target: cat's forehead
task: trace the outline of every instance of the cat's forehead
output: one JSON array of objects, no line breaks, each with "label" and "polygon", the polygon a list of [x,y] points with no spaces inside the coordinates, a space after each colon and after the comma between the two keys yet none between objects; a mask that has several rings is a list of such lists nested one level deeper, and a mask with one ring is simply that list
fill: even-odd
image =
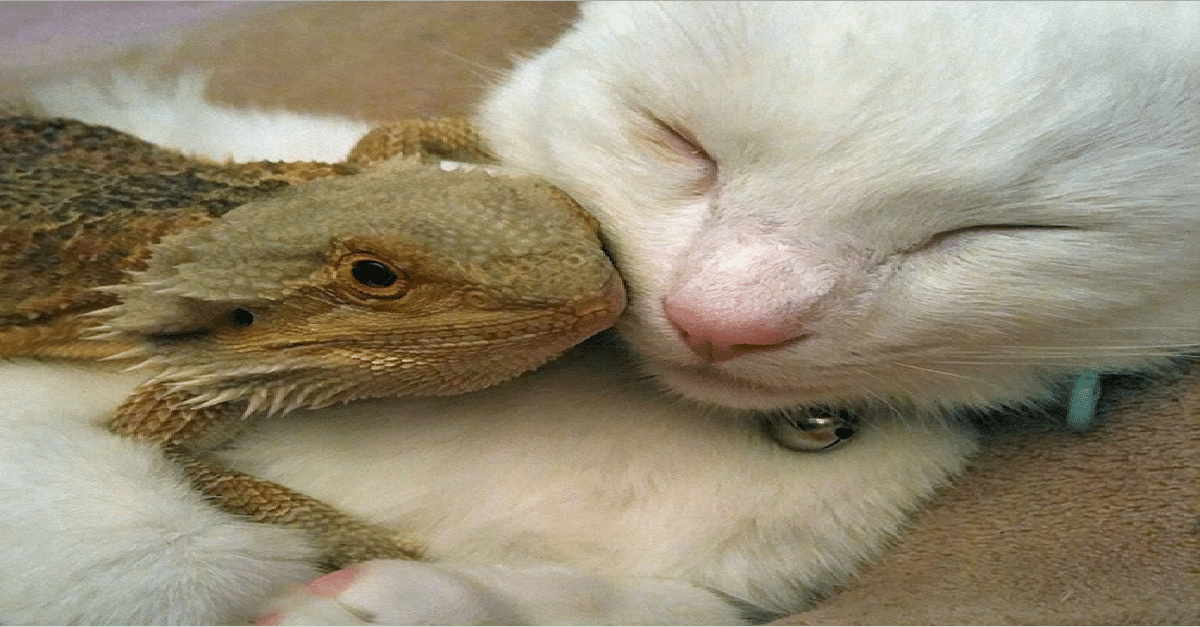
[{"label": "cat's forehead", "polygon": [[[762,150],[786,150],[791,156],[816,155],[828,160],[856,152],[862,143],[893,160],[932,147],[956,147],[955,159],[981,159],[1010,143],[1031,141],[1071,120],[1102,111],[1109,104],[1160,92],[1163,75],[1200,52],[1200,38],[1186,24],[1195,23],[1200,6],[1139,9],[1061,3],[691,3],[662,7],[639,3],[622,11],[630,36],[604,39],[605,46],[630,46],[629,54],[603,54],[610,80],[633,101],[701,136],[706,149],[720,151],[724,142],[737,142],[739,152],[752,154],[746,143],[759,142]],[[782,138],[776,130],[784,126],[799,131]]]},{"label": "cat's forehead", "polygon": [[520,93],[546,106],[536,125],[508,127],[517,118],[493,109],[488,117],[502,136],[507,158],[545,174],[611,221],[623,219],[605,207],[627,205],[647,214],[666,203],[691,203],[688,215],[702,216],[708,205],[686,194],[697,189],[716,195],[716,212],[764,219],[776,211],[781,225],[793,227],[802,215],[808,230],[836,231],[847,224],[885,233],[912,215],[945,217],[946,222],[922,228],[961,228],[979,220],[1010,225],[1028,215],[1068,227],[1076,214],[1121,210],[1111,197],[1162,196],[1160,163],[1186,163],[1179,156],[1200,149],[1200,139],[1189,129],[1200,128],[1200,30],[1200,4],[1142,7],[1118,3],[720,3],[591,5],[581,26],[524,72],[503,102],[510,107]]}]

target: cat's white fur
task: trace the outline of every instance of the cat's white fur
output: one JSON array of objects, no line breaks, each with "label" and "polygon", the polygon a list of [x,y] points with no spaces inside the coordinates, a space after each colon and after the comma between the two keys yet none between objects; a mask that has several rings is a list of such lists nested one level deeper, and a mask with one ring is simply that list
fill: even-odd
[{"label": "cat's white fur", "polygon": [[[794,611],[880,551],[910,511],[964,464],[975,444],[969,429],[940,418],[949,408],[1022,403],[1047,397],[1053,383],[1081,370],[1141,367],[1196,342],[1200,259],[1197,249],[1197,8],[1171,5],[994,5],[633,3],[588,6],[578,27],[546,53],[527,61],[481,111],[486,133],[511,166],[539,174],[569,190],[599,217],[630,288],[631,310],[619,327],[641,366],[613,347],[596,346],[513,383],[457,399],[372,401],[272,420],[224,456],[238,467],[291,485],[427,542],[434,563],[372,562],[352,572],[353,584],[302,589],[278,602],[278,621],[344,623],[733,623],[748,609],[768,614]],[[0,622],[205,623],[245,620],[276,591],[312,578],[311,549],[296,532],[250,525],[205,508],[152,449],[117,440],[99,426],[137,376],[15,360],[0,366],[0,570]],[[753,411],[846,402],[863,412],[864,428],[851,444],[823,455],[793,453],[766,438]],[[206,111],[206,104],[167,98],[151,118]],[[229,113],[222,130],[257,127],[261,115]],[[67,91],[58,100],[85,104],[91,96]]]},{"label": "cat's white fur", "polygon": [[[239,468],[281,481],[428,543],[432,564],[371,563],[340,600],[302,591],[278,606],[290,621],[356,624],[368,615],[383,624],[676,624],[741,622],[745,615],[728,597],[772,615],[794,610],[882,549],[910,511],[963,465],[975,442],[968,434],[938,422],[885,417],[836,455],[798,454],[775,445],[752,417],[732,410],[700,410],[662,396],[614,349],[596,347],[527,377],[469,397],[366,402],[271,420],[224,457]],[[314,552],[297,532],[244,523],[206,508],[153,448],[121,440],[103,430],[103,420],[140,377],[71,367],[15,361],[0,366],[0,398],[6,399],[0,429],[0,569],[17,575],[0,579],[0,619],[9,624],[50,623],[145,624],[246,622],[280,590],[314,577]]]},{"label": "cat's white fur", "polygon": [[[1195,315],[1200,303],[1200,177],[1196,177],[1200,127],[1200,9],[1194,3],[637,3],[588,5],[581,25],[545,53],[522,65],[482,108],[485,131],[507,163],[545,177],[569,191],[600,218],[630,289],[630,310],[620,327],[662,383],[688,396],[726,406],[773,408],[801,403],[904,399],[933,407],[1021,403],[1047,394],[1049,384],[1083,369],[1140,367],[1200,341]],[[672,305],[684,313],[685,329],[720,338],[800,338],[713,364],[686,348],[665,310]]]},{"label": "cat's white fur", "polygon": [[147,141],[213,159],[243,162],[287,157],[332,162],[342,160],[356,141],[372,128],[371,124],[341,118],[274,110],[241,110],[208,103],[204,97],[206,81],[202,75],[191,74],[178,77],[170,84],[152,83],[154,88],[148,88],[148,79],[117,73],[101,86],[91,79],[80,78],[41,86],[34,95],[34,105],[60,116],[81,119],[134,134]]}]

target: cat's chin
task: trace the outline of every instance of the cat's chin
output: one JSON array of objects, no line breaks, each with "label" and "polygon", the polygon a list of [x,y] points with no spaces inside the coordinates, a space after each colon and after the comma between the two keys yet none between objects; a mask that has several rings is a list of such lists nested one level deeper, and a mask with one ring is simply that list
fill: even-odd
[{"label": "cat's chin", "polygon": [[679,395],[700,403],[736,409],[755,410],[767,410],[784,409],[817,402],[822,396],[818,390],[770,385],[745,379],[707,368],[658,363],[644,365],[664,387]]}]

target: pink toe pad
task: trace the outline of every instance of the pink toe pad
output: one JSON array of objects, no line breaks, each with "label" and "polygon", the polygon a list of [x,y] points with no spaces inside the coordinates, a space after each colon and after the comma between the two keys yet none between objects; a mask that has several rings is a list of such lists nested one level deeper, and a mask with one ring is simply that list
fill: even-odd
[{"label": "pink toe pad", "polygon": [[333,597],[338,595],[349,587],[357,578],[359,573],[353,568],[346,568],[320,577],[308,583],[306,587],[309,592],[318,596]]}]

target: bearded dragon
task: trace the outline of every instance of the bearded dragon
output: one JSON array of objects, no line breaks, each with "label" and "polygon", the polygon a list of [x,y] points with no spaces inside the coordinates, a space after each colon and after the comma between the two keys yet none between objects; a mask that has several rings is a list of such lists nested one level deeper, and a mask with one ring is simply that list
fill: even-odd
[{"label": "bearded dragon", "polygon": [[444,159],[479,161],[487,157],[468,125],[454,121],[416,121],[383,127],[363,138],[345,163],[276,163],[216,164],[195,160],[110,129],[63,119],[11,116],[0,119],[0,356],[85,360],[124,360],[154,373],[124,401],[109,425],[114,432],[158,444],[183,466],[197,487],[220,506],[258,521],[299,526],[315,533],[326,546],[330,567],[378,557],[420,557],[419,547],[284,487],[231,471],[203,458],[203,450],[231,438],[242,418],[388,395],[464,393],[500,382],[537,367],[612,323],[624,305],[623,285],[602,249],[596,222],[561,191],[537,181],[438,166]]}]

